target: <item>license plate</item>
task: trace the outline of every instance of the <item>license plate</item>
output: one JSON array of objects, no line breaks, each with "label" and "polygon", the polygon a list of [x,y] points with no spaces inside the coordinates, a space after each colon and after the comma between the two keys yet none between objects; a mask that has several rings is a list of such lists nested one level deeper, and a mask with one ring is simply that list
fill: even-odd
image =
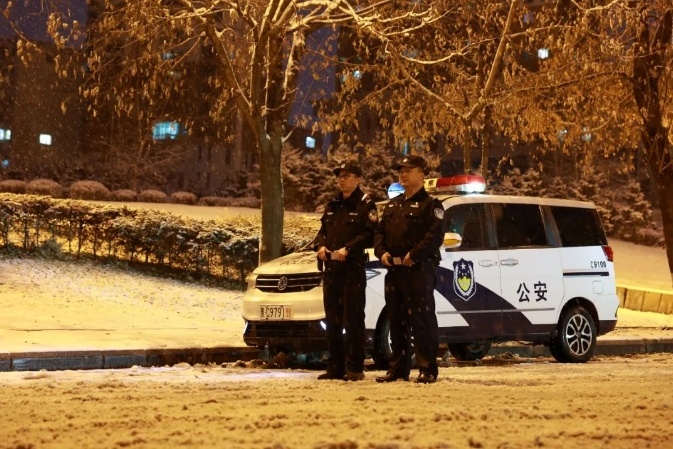
[{"label": "license plate", "polygon": [[291,320],[291,305],[260,305],[260,318],[263,320]]}]

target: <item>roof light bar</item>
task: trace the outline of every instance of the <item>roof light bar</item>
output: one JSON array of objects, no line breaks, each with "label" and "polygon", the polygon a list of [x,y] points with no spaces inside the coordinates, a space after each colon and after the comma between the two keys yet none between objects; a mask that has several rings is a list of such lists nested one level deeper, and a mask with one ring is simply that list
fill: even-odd
[{"label": "roof light bar", "polygon": [[482,176],[476,175],[457,175],[449,177],[437,178],[430,178],[425,180],[424,185],[425,189],[430,192],[443,192],[466,193],[481,193],[485,191],[486,185],[486,181]]}]

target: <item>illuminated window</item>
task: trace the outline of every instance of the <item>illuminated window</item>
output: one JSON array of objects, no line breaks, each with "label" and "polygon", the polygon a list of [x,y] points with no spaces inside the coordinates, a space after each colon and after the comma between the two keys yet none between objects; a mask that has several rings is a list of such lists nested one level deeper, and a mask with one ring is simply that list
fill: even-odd
[{"label": "illuminated window", "polygon": [[172,139],[176,139],[182,132],[182,126],[178,122],[172,121],[174,122],[160,122],[155,124],[153,128],[153,139],[158,140]]},{"label": "illuminated window", "polygon": [[310,136],[307,136],[305,142],[305,146],[308,148],[314,149],[316,145],[316,139]]},{"label": "illuminated window", "polygon": [[0,128],[0,141],[7,141],[11,139],[11,130],[7,129],[4,129]]},{"label": "illuminated window", "polygon": [[584,142],[590,142],[592,139],[592,133],[590,132],[588,127],[583,127],[582,131],[581,138]]},{"label": "illuminated window", "polygon": [[356,80],[360,80],[362,76],[363,72],[359,70],[355,70],[352,72],[346,72],[339,75],[339,78],[342,83],[344,83],[351,77]]},{"label": "illuminated window", "polygon": [[49,134],[40,134],[39,137],[39,143],[43,145],[52,145],[52,136]]},{"label": "illuminated window", "polygon": [[539,60],[540,59],[545,59],[549,58],[549,49],[545,48],[539,48],[537,52]]}]

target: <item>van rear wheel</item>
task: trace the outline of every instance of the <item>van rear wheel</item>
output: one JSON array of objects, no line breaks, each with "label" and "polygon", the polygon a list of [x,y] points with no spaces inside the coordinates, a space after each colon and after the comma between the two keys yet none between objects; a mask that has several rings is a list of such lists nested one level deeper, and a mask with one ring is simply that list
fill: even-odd
[{"label": "van rear wheel", "polygon": [[574,306],[563,312],[559,321],[556,334],[550,342],[549,348],[551,353],[558,362],[563,363],[582,363],[586,362],[593,357],[595,350],[597,335],[595,323],[591,315],[582,306]]},{"label": "van rear wheel", "polygon": [[473,361],[482,359],[489,351],[491,347],[491,343],[452,343],[447,345],[451,355],[459,361]]}]

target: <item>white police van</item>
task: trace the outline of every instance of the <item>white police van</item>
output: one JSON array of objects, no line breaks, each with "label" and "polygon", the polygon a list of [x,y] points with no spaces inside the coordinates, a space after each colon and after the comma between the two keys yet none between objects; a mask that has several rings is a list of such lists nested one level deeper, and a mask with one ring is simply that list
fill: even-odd
[{"label": "white police van", "polygon": [[[616,325],[619,301],[616,291],[612,249],[608,245],[594,203],[555,199],[491,195],[483,194],[485,182],[480,176],[461,175],[452,177],[427,179],[425,189],[438,198],[444,205],[445,238],[437,271],[435,298],[440,340],[457,360],[476,360],[486,355],[494,342],[521,341],[546,345],[557,361],[570,363],[585,362],[594,354],[597,336],[613,331]],[[326,349],[325,328],[321,276],[314,251],[307,251],[290,254],[258,267],[249,278],[247,291],[243,297],[244,339],[247,345],[305,352]],[[368,249],[369,259],[367,263],[366,316],[367,341],[370,354],[378,366],[385,367],[390,353],[389,328],[384,297],[385,268]]]}]

